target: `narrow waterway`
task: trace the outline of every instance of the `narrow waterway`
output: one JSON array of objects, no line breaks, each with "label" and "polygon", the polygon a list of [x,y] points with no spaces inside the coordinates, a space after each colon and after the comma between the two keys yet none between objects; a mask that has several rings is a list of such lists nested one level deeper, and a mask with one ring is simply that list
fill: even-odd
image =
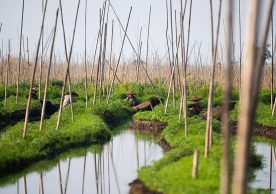
[{"label": "narrow waterway", "polygon": [[[271,153],[271,145],[267,143],[254,143],[256,150],[257,154],[262,156],[262,167],[259,169],[255,171],[255,179],[250,185],[251,188],[259,188],[266,189],[266,190],[270,189],[270,184],[272,189],[271,194],[276,194],[276,167],[275,148],[276,147],[272,148],[272,156]],[[271,156],[272,158],[272,168],[271,175],[270,177],[270,172]]]},{"label": "narrow waterway", "polygon": [[41,171],[34,171],[21,175],[17,178],[13,178],[12,183],[7,183],[0,185],[0,194],[78,194],[92,193],[101,194],[126,194],[129,190],[129,186],[128,184],[137,178],[137,169],[150,164],[155,160],[161,159],[163,152],[159,145],[151,138],[142,138],[137,136],[133,131],[126,130],[116,136],[114,136],[110,142],[101,148],[95,149],[87,149],[82,156],[69,156],[65,159],[59,160],[53,165],[52,163],[47,166]]}]

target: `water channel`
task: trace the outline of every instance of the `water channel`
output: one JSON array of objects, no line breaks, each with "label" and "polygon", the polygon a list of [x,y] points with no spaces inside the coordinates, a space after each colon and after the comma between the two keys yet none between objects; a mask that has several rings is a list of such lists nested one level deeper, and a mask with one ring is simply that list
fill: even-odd
[{"label": "water channel", "polygon": [[55,164],[50,164],[43,169],[38,171],[36,170],[13,177],[10,182],[0,185],[0,194],[69,194],[74,194],[79,193],[83,194],[87,193],[108,194],[126,194],[129,190],[129,186],[128,184],[137,178],[137,170],[143,166],[151,164],[155,160],[160,159],[163,155],[163,151],[153,138],[142,138],[133,131],[126,130],[113,137],[109,143],[100,148],[85,149],[83,156],[70,156],[70,154],[65,158],[56,160]]},{"label": "water channel", "polygon": [[[9,176],[8,181],[4,180],[0,180],[0,194],[74,194],[79,193],[83,194],[87,193],[106,194],[126,194],[129,190],[129,183],[137,178],[137,170],[146,165],[150,165],[153,161],[158,160],[163,156],[163,151],[154,138],[142,136],[130,130],[125,130],[113,137],[111,141],[103,146],[91,146],[87,148],[80,148],[61,155],[61,157],[39,163],[34,165],[28,169],[15,175]],[[256,188],[269,189],[270,185],[270,152],[271,146],[267,143],[255,143],[256,153],[262,156],[262,168],[255,171],[255,180],[250,183],[250,188]],[[273,158],[272,179],[271,184],[272,194],[276,194],[276,162],[274,153]]]},{"label": "water channel", "polygon": [[[266,189],[266,190],[270,189],[270,181],[271,183],[271,190],[272,188],[271,194],[276,194],[276,165],[275,150],[275,146],[272,150],[272,156],[271,153],[271,145],[267,143],[254,143],[256,150],[256,152],[257,154],[262,156],[262,167],[259,169],[255,171],[255,179],[250,185],[251,188],[259,188]],[[270,178],[270,171],[271,155],[272,157],[272,162],[271,181]]]}]

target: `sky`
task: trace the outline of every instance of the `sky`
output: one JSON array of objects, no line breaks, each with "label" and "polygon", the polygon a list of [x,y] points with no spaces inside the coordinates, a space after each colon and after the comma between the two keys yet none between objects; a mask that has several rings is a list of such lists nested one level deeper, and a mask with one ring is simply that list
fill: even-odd
[{"label": "sky", "polygon": [[[128,31],[128,35],[137,50],[140,30],[142,27],[142,58],[146,57],[146,47],[148,18],[150,5],[152,9],[149,42],[150,59],[157,52],[161,59],[167,51],[165,35],[166,31],[166,0],[111,0],[112,3],[123,25],[126,26],[129,11],[131,6],[133,7]],[[13,54],[18,55],[19,51],[19,45],[21,14],[22,4],[23,0],[0,0],[0,22],[2,22],[2,30],[0,34],[0,40],[2,40],[5,54],[7,51],[8,39],[11,39],[11,49]],[[210,13],[208,0],[192,0],[191,37],[190,45],[196,43],[195,50],[198,50],[200,42],[202,43],[201,51],[208,62],[210,55],[211,42],[210,27]],[[39,36],[40,29],[42,18],[42,0],[25,0],[25,8],[23,24],[24,46],[26,47],[27,36],[28,38],[30,53],[35,53]],[[105,0],[87,0],[87,48],[88,56],[91,60],[94,54],[99,23],[99,10]],[[75,40],[73,50],[74,59],[79,61],[83,60],[85,45],[84,31],[85,27],[85,0],[81,0]],[[65,26],[68,48],[71,43],[74,21],[78,0],[62,0]],[[117,57],[120,50],[123,33],[111,9],[109,10],[109,18],[107,40],[107,54],[110,50],[110,44],[112,20],[114,20],[114,46],[113,50]],[[59,0],[48,0],[45,24],[44,43],[48,40],[55,21],[55,13],[59,4]],[[61,22],[59,18],[55,48],[55,52],[62,57],[64,54],[64,49]],[[244,40],[245,29],[247,22],[247,10],[250,3],[254,0],[241,0],[242,36],[242,40]],[[234,16],[235,34],[234,39],[237,51],[239,41],[237,28],[238,22],[238,0],[234,0],[235,6],[235,18]],[[123,58],[127,59],[134,56],[133,51],[127,40],[123,52]],[[220,44],[223,45],[224,41],[224,14],[225,5],[223,4],[222,20],[220,34]],[[176,10],[178,17],[180,10],[180,0],[172,0],[173,10]],[[218,0],[213,0],[214,4],[214,18],[216,23],[217,14]],[[276,12],[274,7],[274,33],[275,35],[276,17]],[[188,18],[188,14],[186,14],[185,29],[187,32]],[[189,8],[190,1],[188,0],[187,8]],[[261,1],[263,5],[268,1]],[[271,32],[268,40],[271,41]]]}]

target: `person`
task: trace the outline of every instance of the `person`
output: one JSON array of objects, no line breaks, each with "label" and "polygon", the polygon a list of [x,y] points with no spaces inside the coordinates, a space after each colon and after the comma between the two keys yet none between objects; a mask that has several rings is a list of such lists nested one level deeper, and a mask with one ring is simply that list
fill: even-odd
[{"label": "person", "polygon": [[129,91],[128,93],[127,91],[127,96],[126,101],[127,99],[130,103],[132,107],[135,106],[136,106],[141,103],[139,101],[135,96],[135,93],[133,91]]},{"label": "person", "polygon": [[70,96],[68,91],[64,97],[63,103],[63,107],[64,107],[69,104],[71,103],[71,98],[74,103],[75,99],[78,95],[76,92],[71,92],[71,94]]},{"label": "person", "polygon": [[188,105],[188,109],[189,107],[191,112],[193,115],[199,115],[203,109],[202,106],[202,104],[198,101],[202,100],[200,98],[196,96],[192,96],[192,98],[188,100],[191,101],[191,104]]},{"label": "person", "polygon": [[[31,91],[31,98],[34,99],[38,99],[37,94],[38,90],[36,88],[32,88]],[[26,95],[27,100],[28,99],[28,95]]]}]

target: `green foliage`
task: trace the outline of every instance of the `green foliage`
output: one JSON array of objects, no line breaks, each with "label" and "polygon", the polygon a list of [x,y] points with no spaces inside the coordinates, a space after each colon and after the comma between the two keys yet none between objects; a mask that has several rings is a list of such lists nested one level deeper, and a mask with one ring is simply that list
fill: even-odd
[{"label": "green foliage", "polygon": [[[11,96],[7,98],[7,102],[5,107],[4,105],[4,101],[1,101],[0,104],[0,114],[4,114],[16,111],[17,110],[22,110],[26,109],[27,101],[27,99],[25,98],[21,98],[21,96],[18,100],[18,104],[14,103],[16,102],[16,98],[15,96]],[[34,98],[31,102],[31,108],[35,108],[40,107],[40,103],[39,100],[34,100]]]}]

